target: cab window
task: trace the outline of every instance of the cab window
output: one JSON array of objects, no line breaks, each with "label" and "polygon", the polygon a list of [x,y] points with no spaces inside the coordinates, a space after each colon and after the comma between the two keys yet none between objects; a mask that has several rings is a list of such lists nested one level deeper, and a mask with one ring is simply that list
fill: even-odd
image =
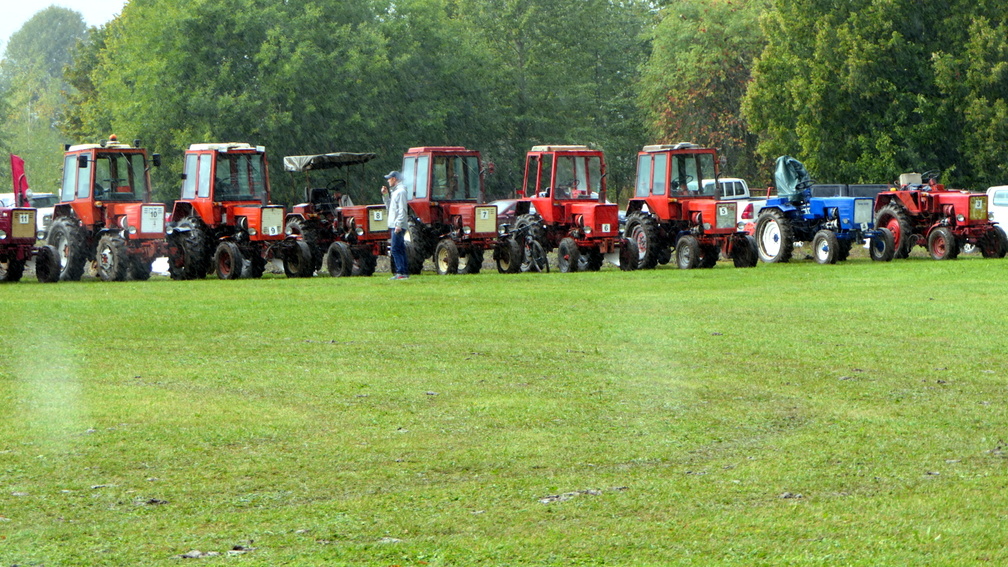
[{"label": "cab window", "polygon": [[639,155],[637,174],[637,181],[635,197],[648,197],[650,189],[650,180],[652,159],[650,155]]}]

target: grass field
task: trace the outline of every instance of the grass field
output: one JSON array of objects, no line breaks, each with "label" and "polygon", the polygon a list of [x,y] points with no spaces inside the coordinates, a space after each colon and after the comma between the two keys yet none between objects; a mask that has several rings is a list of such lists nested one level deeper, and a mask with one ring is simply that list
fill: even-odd
[{"label": "grass field", "polygon": [[[964,257],[948,262],[914,259],[881,264],[859,258],[831,267],[805,261],[741,270],[724,261],[712,270],[619,272],[439,277],[427,274],[402,282],[374,278],[235,281],[34,284],[33,280],[0,287],[5,322],[0,363],[0,565],[710,565],[994,565],[1008,562],[1003,526],[1008,518],[1008,375],[1005,303],[1008,261]],[[201,559],[181,558],[197,549]]]}]

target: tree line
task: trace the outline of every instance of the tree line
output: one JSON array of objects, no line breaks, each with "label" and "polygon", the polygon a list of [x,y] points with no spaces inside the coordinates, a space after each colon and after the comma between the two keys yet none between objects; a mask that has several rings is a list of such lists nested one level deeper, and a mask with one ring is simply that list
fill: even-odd
[{"label": "tree line", "polygon": [[798,157],[821,182],[888,182],[904,171],[943,170],[945,183],[975,188],[1006,182],[1008,59],[1005,6],[986,0],[922,3],[912,0],[834,2],[827,0],[321,0],[130,0],[117,17],[100,27],[87,29],[78,13],[58,6],[42,10],[9,39],[0,68],[0,149],[24,156],[35,191],[53,190],[60,184],[61,144],[97,141],[115,132],[123,141],[137,138],[164,157],[164,166],[153,173],[157,199],[168,201],[177,196],[182,152],[191,142],[244,141],[268,147],[276,201],[290,204],[299,198],[280,167],[283,155],[343,151],[376,152],[373,176],[397,167],[407,146],[462,145],[479,150],[497,165],[487,184],[492,196],[508,195],[520,185],[525,152],[535,143],[587,144],[606,151],[611,192],[632,186],[637,151],[645,144],[689,141],[720,149],[723,174],[747,177],[756,184],[769,183],[772,159],[783,153]]}]

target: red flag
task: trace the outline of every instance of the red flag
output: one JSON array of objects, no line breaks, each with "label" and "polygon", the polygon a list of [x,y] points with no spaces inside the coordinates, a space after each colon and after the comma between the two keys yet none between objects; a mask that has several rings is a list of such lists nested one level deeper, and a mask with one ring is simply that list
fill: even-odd
[{"label": "red flag", "polygon": [[24,160],[18,156],[11,154],[11,168],[15,198],[15,206],[30,206],[27,194],[29,187],[25,173],[24,166]]}]

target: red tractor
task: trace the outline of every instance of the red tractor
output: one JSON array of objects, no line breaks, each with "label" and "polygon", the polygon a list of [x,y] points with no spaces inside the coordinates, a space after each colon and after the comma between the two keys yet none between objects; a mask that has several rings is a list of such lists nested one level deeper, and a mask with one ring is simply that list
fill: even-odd
[{"label": "red tractor", "polygon": [[[297,258],[297,266],[292,266],[290,260],[285,261],[285,268],[290,276],[300,274],[297,269],[311,262],[312,269],[309,275],[322,267],[324,257],[326,268],[333,277],[356,275],[369,276],[374,273],[378,256],[387,253],[389,235],[386,208],[383,204],[354,206],[351,200],[347,177],[350,166],[366,164],[377,156],[372,153],[337,152],[317,155],[286,156],[283,161],[287,172],[303,172],[305,176],[305,202],[294,206],[293,210],[286,218],[286,235],[300,238],[307,243],[312,253],[311,260]],[[311,172],[335,171],[322,186],[312,185]],[[355,192],[361,195],[362,187]]]},{"label": "red tractor", "polygon": [[35,247],[36,240],[44,237],[41,230],[37,231],[36,222],[37,210],[27,205],[30,194],[24,172],[24,163],[20,157],[11,155],[12,176],[14,181],[13,206],[0,205],[0,282],[17,282],[22,278],[26,262],[35,256],[35,270],[37,279],[41,282],[50,283],[58,280],[59,274],[55,248],[48,245]]},{"label": "red tractor", "polygon": [[[618,205],[606,202],[605,161],[603,152],[580,145],[545,145],[533,147],[527,154],[522,195],[516,206],[515,232],[527,231],[546,253],[556,249],[558,256],[558,267],[561,272],[596,271],[600,269],[607,255],[624,270],[636,269],[638,252],[636,244],[620,235]],[[523,255],[521,267],[523,271],[544,269],[545,254]]]},{"label": "red tractor", "polygon": [[879,193],[875,200],[875,226],[889,229],[893,233],[897,258],[905,258],[915,245],[925,246],[933,259],[955,259],[965,243],[972,244],[979,248],[984,257],[1003,258],[1008,250],[1008,240],[1003,230],[990,220],[986,194],[947,189],[937,181],[937,173],[930,172],[923,175],[914,173],[900,175],[900,188]]},{"label": "red tractor", "polygon": [[437,274],[477,274],[482,267],[484,251],[497,249],[501,245],[498,241],[497,208],[493,205],[485,205],[483,180],[485,172],[482,166],[479,152],[458,146],[412,147],[404,154],[402,173],[409,200],[409,229],[405,237],[407,244],[408,271],[413,274],[420,273],[426,258],[432,257]]},{"label": "red tractor", "polygon": [[732,258],[736,267],[755,267],[759,258],[755,239],[737,224],[737,201],[721,200],[721,185],[718,181],[718,159],[715,148],[702,148],[690,143],[645,146],[639,154],[635,195],[629,200],[624,234],[637,245],[639,268],[651,268],[669,262],[674,254],[677,266],[684,269],[713,267],[721,255]]},{"label": "red tractor", "polygon": [[[285,243],[284,226],[284,207],[270,204],[270,187],[265,147],[241,143],[202,143],[191,145],[185,153],[181,198],[174,203],[167,241],[172,245],[169,257],[169,272],[174,279],[201,279],[213,270],[219,279],[236,279],[240,277],[259,277],[263,274],[267,261],[278,255],[285,258],[298,254],[303,258],[312,258],[308,245],[300,241]],[[309,270],[309,262],[298,269]]]},{"label": "red tractor", "polygon": [[[152,260],[166,253],[165,232],[165,204],[152,202],[147,153],[136,140],[133,145],[118,142],[114,135],[107,140],[97,144],[72,145],[66,148],[60,201],[54,208],[52,224],[46,242],[57,250],[60,280],[75,281],[82,277],[87,260],[95,261],[98,276],[105,281],[145,280],[150,277]],[[160,166],[160,155],[154,154],[151,159],[154,166]]]}]

